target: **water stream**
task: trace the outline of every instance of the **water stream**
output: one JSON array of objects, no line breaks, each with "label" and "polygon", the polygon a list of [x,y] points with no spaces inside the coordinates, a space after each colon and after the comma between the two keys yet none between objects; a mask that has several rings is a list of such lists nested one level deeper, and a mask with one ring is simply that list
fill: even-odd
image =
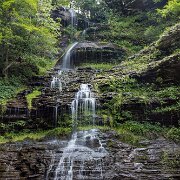
[{"label": "water stream", "polygon": [[82,121],[84,120],[84,115],[88,115],[88,124],[94,125],[95,110],[96,104],[95,100],[94,95],[91,91],[89,84],[82,84],[79,90],[76,94],[71,106],[72,112],[72,119],[74,131],[70,140],[65,147],[54,154],[52,154],[52,158],[51,163],[47,172],[46,179],[61,180],[69,180],[78,179],[80,180],[85,179],[90,180],[103,179],[104,169],[103,158],[108,154],[106,150],[102,141],[101,134],[98,129],[94,129],[83,131],[79,131],[76,129],[78,125],[82,125]]},{"label": "water stream", "polygon": [[47,178],[45,179],[64,180],[69,180],[78,179],[80,180],[85,179],[90,180],[103,179],[104,170],[104,166],[103,159],[108,154],[104,147],[102,142],[99,136],[100,136],[100,132],[95,129],[91,129],[93,130],[81,131],[77,131],[72,134],[72,137],[68,144],[63,150],[63,151],[60,158],[59,156],[53,154],[51,164],[48,171]]},{"label": "water stream", "polygon": [[[80,125],[85,125],[89,124],[90,125],[94,125],[95,123],[95,115],[96,99],[94,98],[94,94],[92,93],[88,84],[83,84],[80,86],[80,90],[76,93],[75,98],[72,102],[71,106],[72,114],[72,118],[75,126],[79,124]],[[85,121],[87,120],[88,122]]]},{"label": "water stream", "polygon": [[62,91],[62,84],[61,80],[57,77],[54,76],[52,81],[51,82],[51,89],[59,89],[59,91]]},{"label": "water stream", "polygon": [[[106,145],[102,143],[101,132],[98,130],[94,129],[83,131],[79,131],[76,129],[80,126],[89,125],[95,126],[96,106],[96,100],[94,94],[91,90],[91,85],[87,84],[81,84],[79,91],[75,95],[75,97],[71,104],[72,121],[73,127],[73,132],[71,138],[63,148],[62,147],[57,151],[52,153],[52,159],[46,174],[46,179],[60,180],[71,180],[76,179],[81,180],[85,179],[90,180],[99,180],[103,179],[104,169],[103,158],[108,154],[104,147]],[[72,69],[73,67],[71,59],[73,49],[79,42],[74,42],[68,49],[63,58],[61,69],[57,73],[57,77],[53,77],[51,84],[51,88],[57,88],[62,92],[62,84],[64,75],[64,71]],[[76,12],[72,9],[69,10],[71,17],[71,24],[74,28],[77,23]],[[58,108],[56,105],[55,110],[56,122],[57,120],[57,112]],[[86,35],[86,30],[85,29],[82,35]]]},{"label": "water stream", "polygon": [[71,55],[72,51],[74,48],[78,43],[79,42],[74,42],[69,48],[67,52],[65,54],[63,58],[62,66],[61,69],[63,70],[67,70],[72,69],[71,60]]},{"label": "water stream", "polygon": [[77,25],[77,20],[78,22],[77,17],[75,10],[73,9],[69,9],[70,14],[71,18],[71,23],[72,27],[76,27]]}]

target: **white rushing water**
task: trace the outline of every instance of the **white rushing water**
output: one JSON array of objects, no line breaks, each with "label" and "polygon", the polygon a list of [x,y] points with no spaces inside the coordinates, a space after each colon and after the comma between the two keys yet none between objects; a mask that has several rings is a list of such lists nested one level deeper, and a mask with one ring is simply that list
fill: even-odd
[{"label": "white rushing water", "polygon": [[[101,134],[99,130],[93,129],[85,131],[77,131],[76,128],[72,135],[71,139],[64,148],[52,153],[52,158],[48,171],[47,169],[46,179],[49,180],[53,179],[54,180],[70,180],[77,179],[81,180],[85,179],[90,180],[103,180],[103,175],[105,172],[103,159],[108,153],[104,147],[105,143],[102,142],[101,138]],[[71,106],[72,110],[72,114],[74,127],[76,127],[76,123],[87,114],[94,117],[95,115],[95,108],[96,102],[93,94],[88,84],[82,84],[79,90],[76,94]],[[92,119],[88,117],[89,121],[88,126],[89,123],[94,124],[94,120],[92,123]]]},{"label": "white rushing water", "polygon": [[[90,121],[91,118],[93,120],[90,122],[89,123],[89,125],[93,125],[95,124],[94,119],[95,119],[95,115],[96,99],[95,100],[94,95],[91,91],[88,85],[89,84],[83,84],[80,86],[80,90],[76,93],[75,98],[72,103],[71,106],[72,114],[72,118],[75,124],[75,127],[78,124],[82,123],[77,121],[80,117],[81,118],[89,117],[89,121]],[[82,119],[79,120],[80,122]]]},{"label": "white rushing water", "polygon": [[[72,137],[68,144],[64,149],[61,157],[58,163],[54,173],[54,180],[67,180],[80,179],[78,180],[85,179],[90,179],[88,180],[97,179],[103,179],[103,175],[104,171],[103,166],[103,159],[106,155],[107,157],[107,152],[103,146],[101,141],[98,136],[99,132],[97,130],[93,129],[92,130],[86,131],[82,131],[73,133]],[[51,163],[49,172],[48,173],[53,169],[53,165]],[[52,161],[53,163],[56,161],[52,160]]]},{"label": "white rushing water", "polygon": [[85,37],[88,29],[85,29],[84,31],[83,29],[82,36]]},{"label": "white rushing water", "polygon": [[72,51],[74,48],[78,43],[79,42],[74,42],[70,47],[66,53],[65,54],[63,58],[62,69],[63,70],[67,70],[72,69],[71,64],[71,55]]},{"label": "white rushing water", "polygon": [[53,80],[51,82],[51,89],[59,89],[59,91],[62,91],[62,84],[61,80],[57,77],[53,77]]},{"label": "white rushing water", "polygon": [[70,14],[71,18],[71,23],[72,27],[76,27],[77,25],[77,17],[76,13],[74,9],[69,9]]}]

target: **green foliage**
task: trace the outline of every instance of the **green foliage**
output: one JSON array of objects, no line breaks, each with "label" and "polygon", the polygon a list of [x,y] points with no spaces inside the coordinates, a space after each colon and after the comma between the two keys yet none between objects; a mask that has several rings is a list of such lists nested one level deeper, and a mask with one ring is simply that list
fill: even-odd
[{"label": "green foliage", "polygon": [[[73,41],[75,39],[77,39],[76,35],[78,32],[76,28],[71,25],[67,26],[65,29],[64,27],[64,32],[69,39],[69,40]],[[71,41],[69,41],[69,42],[70,42]]]},{"label": "green foliage", "polygon": [[41,91],[37,90],[34,90],[34,91],[26,96],[27,101],[28,105],[28,109],[31,109],[32,107],[32,100],[40,95],[41,95]]},{"label": "green foliage", "polygon": [[12,62],[21,64],[20,60],[26,62],[28,61],[28,56],[36,56],[38,61],[38,59],[52,59],[54,60],[57,53],[57,49],[56,45],[57,41],[56,37],[59,35],[59,24],[53,21],[50,15],[51,11],[53,7],[51,5],[51,1],[42,2],[42,4],[39,3],[38,0],[7,0],[9,1],[2,0],[0,3],[0,7],[1,11],[0,16],[0,37],[1,41],[0,42],[0,54],[1,56],[0,61],[3,66],[1,66],[0,71],[6,75],[8,71],[7,72],[3,72],[6,67]]},{"label": "green foliage", "polygon": [[114,130],[119,134],[119,138],[122,142],[130,144],[135,146],[139,146],[139,143],[140,141],[145,139],[146,138],[136,135],[133,134],[133,133],[126,130],[124,129],[118,128]]},{"label": "green foliage", "polygon": [[170,128],[167,132],[167,136],[168,138],[174,140],[172,141],[180,142],[180,128],[177,128],[174,127]]},{"label": "green foliage", "polygon": [[58,7],[59,6],[63,6],[68,7],[70,4],[70,0],[52,0],[52,5],[56,5]]},{"label": "green foliage", "polygon": [[7,133],[3,136],[0,136],[0,144],[2,143],[13,142],[22,141],[26,139],[34,140],[38,140],[42,139],[46,137],[50,137],[55,136],[60,138],[68,135],[71,133],[71,129],[69,128],[56,128],[54,129],[45,131],[33,132],[23,132],[17,133],[11,132],[13,133]]},{"label": "green foliage", "polygon": [[174,16],[178,17],[180,14],[180,1],[178,0],[168,0],[167,6],[166,4],[163,9],[158,9],[158,11],[163,17],[170,16]]},{"label": "green foliage", "polygon": [[133,121],[127,121],[129,122],[124,122],[126,123],[122,124],[121,128],[131,132],[136,135],[150,137],[149,135],[152,133],[152,134],[161,133],[163,132],[163,128],[158,124],[157,125],[153,125],[149,123],[145,122],[146,123],[140,123]]},{"label": "green foliage", "polygon": [[0,104],[5,104],[8,98],[9,99],[15,97],[17,93],[21,90],[25,89],[24,88],[21,81],[20,82],[19,78],[14,77],[10,78],[12,79],[6,80],[2,78],[0,78]]},{"label": "green foliage", "polygon": [[1,131],[8,132],[14,132],[16,128],[17,129],[20,130],[24,128],[26,125],[27,124],[26,121],[20,120],[19,120],[15,122],[11,122],[7,124],[1,123],[0,122],[0,127]]},{"label": "green foliage", "polygon": [[95,63],[97,64],[91,63],[84,63],[86,64],[81,64],[82,67],[88,67],[98,70],[108,70],[114,67],[115,65],[116,64],[104,63]]},{"label": "green foliage", "polygon": [[103,18],[104,20],[106,15],[105,11],[106,13],[106,8],[104,2],[105,1],[89,0],[74,0],[76,1],[72,1],[72,4],[75,9],[77,9],[78,12],[81,12],[82,15],[94,22],[99,22],[101,21],[102,23]]},{"label": "green foliage", "polygon": [[168,151],[164,151],[166,152],[163,152],[161,159],[161,162],[163,169],[169,170],[173,170],[175,168],[180,168],[180,155],[179,151],[174,151],[173,154],[174,157],[172,159],[172,153],[171,155]]},{"label": "green foliage", "polygon": [[[30,55],[26,54],[25,56],[24,54],[24,59],[25,57],[28,64],[32,64],[34,67],[34,69],[37,69],[35,74],[31,73],[31,74],[35,75],[40,74],[38,75],[43,75],[47,73],[47,70],[51,69],[55,64],[57,62],[52,60],[52,59],[44,57],[40,57],[35,55]],[[26,71],[27,73],[27,70]]]},{"label": "green foliage", "polygon": [[142,123],[141,123],[134,121],[128,121],[124,123],[117,126],[114,130],[119,134],[119,138],[124,142],[129,143],[135,145],[139,145],[139,142],[144,139],[153,139],[160,136],[163,136],[172,140],[176,142],[180,142],[180,130],[179,128],[171,127],[173,128],[168,128],[160,126],[160,124],[151,124],[146,122]]}]

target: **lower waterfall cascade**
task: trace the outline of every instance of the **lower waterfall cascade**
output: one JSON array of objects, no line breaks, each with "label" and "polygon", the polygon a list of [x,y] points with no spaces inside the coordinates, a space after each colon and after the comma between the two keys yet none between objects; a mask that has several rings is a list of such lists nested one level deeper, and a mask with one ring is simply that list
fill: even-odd
[{"label": "lower waterfall cascade", "polygon": [[46,175],[46,179],[61,180],[85,179],[94,180],[99,179],[103,179],[103,175],[104,171],[103,166],[104,166],[103,162],[103,158],[107,156],[108,153],[105,148],[106,144],[101,141],[99,130],[95,129],[88,130],[82,131],[77,131],[77,125],[82,124],[78,122],[85,117],[84,115],[92,116],[93,121],[89,117],[89,124],[94,126],[95,109],[96,103],[93,92],[92,93],[88,84],[82,84],[79,91],[76,93],[75,98],[72,102],[71,106],[72,114],[72,119],[74,131],[70,140],[64,148],[58,152],[55,152],[52,156],[51,165],[50,165]]},{"label": "lower waterfall cascade", "polygon": [[63,180],[84,179],[90,179],[88,180],[97,179],[103,179],[103,175],[104,171],[103,166],[103,158],[108,154],[103,145],[102,141],[98,138],[99,133],[97,129],[93,129],[88,131],[84,131],[74,132],[71,139],[68,143],[68,144],[64,149],[60,157],[59,158],[58,153],[52,156],[52,164],[51,164],[47,173],[46,179]]}]

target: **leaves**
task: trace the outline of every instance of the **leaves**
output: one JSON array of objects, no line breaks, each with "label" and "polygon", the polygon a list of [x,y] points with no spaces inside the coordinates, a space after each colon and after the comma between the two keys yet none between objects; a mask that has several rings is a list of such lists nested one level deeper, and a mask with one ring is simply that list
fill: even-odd
[{"label": "leaves", "polygon": [[160,9],[158,9],[158,11],[163,17],[175,15],[175,16],[179,16],[180,14],[180,0],[169,0],[167,6],[166,4],[162,10]]},{"label": "leaves", "polygon": [[24,61],[28,60],[27,56],[37,56],[40,60],[43,59],[50,60],[54,59],[58,51],[57,44],[57,38],[60,34],[60,25],[51,18],[51,10],[54,8],[51,4],[51,0],[47,1],[42,1],[40,4],[38,0],[2,0],[0,3],[0,62],[2,65],[0,68],[0,73],[6,67],[9,62],[13,62],[20,57],[25,57]]}]

